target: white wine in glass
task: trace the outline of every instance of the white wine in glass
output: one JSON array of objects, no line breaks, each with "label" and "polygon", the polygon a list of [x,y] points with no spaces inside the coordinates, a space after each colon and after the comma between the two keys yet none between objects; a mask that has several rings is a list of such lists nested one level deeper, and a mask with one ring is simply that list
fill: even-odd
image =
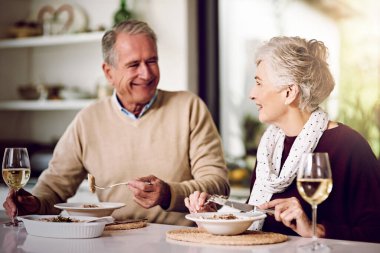
[{"label": "white wine in glass", "polygon": [[[26,148],[6,148],[4,154],[2,166],[2,176],[4,181],[8,186],[11,190],[12,188],[15,192],[15,197],[17,200],[17,191],[26,185],[30,177],[31,172],[29,159],[28,152]],[[13,217],[11,223],[10,221],[9,226],[18,226],[18,222],[16,217]],[[16,216],[18,215],[16,211]]]},{"label": "white wine in glass", "polygon": [[323,202],[329,195],[332,189],[332,176],[329,158],[328,153],[306,153],[302,155],[300,166],[297,175],[297,188],[299,192],[303,199],[309,203],[312,207],[312,234],[313,242],[310,244],[302,246],[305,249],[309,251],[314,251],[319,250],[328,246],[317,240],[316,232],[317,216],[317,205]]}]

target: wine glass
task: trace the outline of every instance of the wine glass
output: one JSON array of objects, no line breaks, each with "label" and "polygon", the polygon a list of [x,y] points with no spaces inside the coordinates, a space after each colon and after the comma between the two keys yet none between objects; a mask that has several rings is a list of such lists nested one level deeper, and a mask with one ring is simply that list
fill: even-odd
[{"label": "wine glass", "polygon": [[[18,190],[22,188],[28,181],[30,177],[31,170],[30,169],[30,163],[27,148],[6,148],[4,154],[2,165],[2,176],[5,182],[9,188],[15,190],[15,197],[17,201],[17,194]],[[18,227],[17,212],[16,210],[16,217],[12,217],[12,221],[6,224],[7,226]]]},{"label": "wine glass", "polygon": [[301,161],[297,176],[297,188],[302,198],[312,206],[312,243],[302,246],[306,251],[316,251],[325,248],[329,247],[318,240],[316,234],[317,210],[317,205],[323,202],[329,195],[332,189],[332,175],[328,153],[306,153],[301,156]]}]

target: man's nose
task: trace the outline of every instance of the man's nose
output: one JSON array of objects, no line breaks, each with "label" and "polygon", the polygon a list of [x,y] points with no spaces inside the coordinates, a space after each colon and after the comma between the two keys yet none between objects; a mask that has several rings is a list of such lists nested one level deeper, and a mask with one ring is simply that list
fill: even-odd
[{"label": "man's nose", "polygon": [[148,65],[144,63],[140,65],[139,70],[139,77],[146,80],[150,80],[149,79],[151,76],[151,72]]}]

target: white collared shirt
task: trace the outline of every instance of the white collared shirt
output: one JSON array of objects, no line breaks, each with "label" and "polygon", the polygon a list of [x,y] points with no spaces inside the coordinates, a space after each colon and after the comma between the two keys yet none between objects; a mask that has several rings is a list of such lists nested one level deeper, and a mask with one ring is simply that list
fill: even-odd
[{"label": "white collared shirt", "polygon": [[124,108],[116,94],[116,91],[113,92],[113,99],[121,112],[123,112],[125,115],[134,120],[136,120],[142,117],[151,107],[157,98],[158,90],[156,90],[155,94],[148,104],[145,105],[139,115],[137,116],[133,113]]}]

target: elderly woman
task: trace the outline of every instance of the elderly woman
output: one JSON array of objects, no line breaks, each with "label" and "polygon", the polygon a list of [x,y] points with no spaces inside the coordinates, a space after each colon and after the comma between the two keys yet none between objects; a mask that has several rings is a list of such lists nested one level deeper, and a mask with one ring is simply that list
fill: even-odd
[{"label": "elderly woman", "polygon": [[[295,179],[302,152],[328,152],[330,159],[334,186],[330,196],[318,206],[317,237],[380,242],[380,166],[373,152],[365,139],[354,130],[343,124],[330,121],[326,112],[318,106],[329,96],[334,87],[334,81],[326,61],[327,49],[322,42],[315,40],[307,40],[297,37],[275,37],[257,49],[255,85],[251,90],[250,97],[258,107],[260,121],[269,125],[260,142],[257,155],[257,163],[251,181],[251,193],[248,203],[260,205],[260,208],[275,208],[275,215],[267,217],[261,224],[257,224],[258,229],[308,237],[312,237],[311,214],[311,206],[302,199],[297,190]],[[215,211],[215,206],[206,204],[207,193],[194,192],[184,201],[190,212]]]}]

